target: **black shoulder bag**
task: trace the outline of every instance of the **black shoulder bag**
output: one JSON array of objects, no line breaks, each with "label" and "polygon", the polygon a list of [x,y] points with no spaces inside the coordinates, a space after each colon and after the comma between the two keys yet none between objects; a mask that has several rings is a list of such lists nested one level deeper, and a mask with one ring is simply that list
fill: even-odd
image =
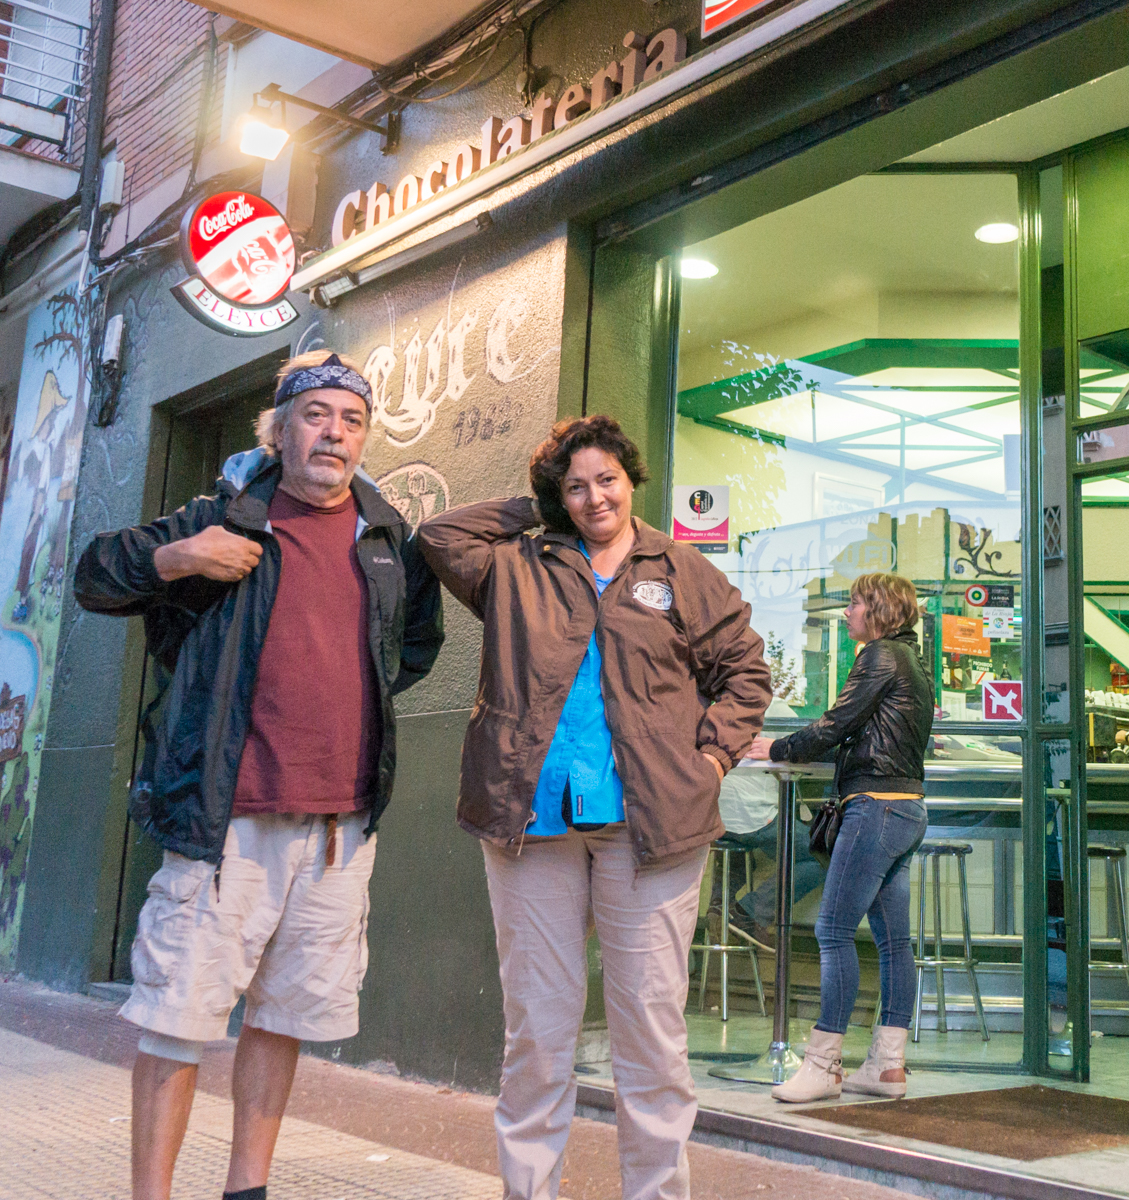
[{"label": "black shoulder bag", "polygon": [[824,801],[813,818],[809,830],[809,849],[811,854],[826,870],[829,866],[832,854],[839,833],[846,802],[838,797],[841,768],[850,744],[849,740],[842,743],[836,758],[836,768],[833,783],[834,797]]}]

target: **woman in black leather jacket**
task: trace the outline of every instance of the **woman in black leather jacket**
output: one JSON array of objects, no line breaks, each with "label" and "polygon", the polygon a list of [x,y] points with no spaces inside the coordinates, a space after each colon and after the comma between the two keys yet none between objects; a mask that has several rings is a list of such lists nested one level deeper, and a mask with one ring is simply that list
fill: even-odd
[{"label": "woman in black leather jacket", "polygon": [[[838,1096],[842,1090],[891,1097],[905,1095],[904,1053],[913,1007],[915,975],[909,925],[909,864],[925,833],[924,758],[934,713],[934,688],[921,659],[914,628],[919,616],[913,582],[892,574],[868,574],[856,579],[844,615],[849,635],[863,644],[835,704],[817,721],[783,739],[757,738],[751,757],[779,762],[805,762],[822,759],[837,746],[834,791],[845,803],[841,828],[835,843],[816,926],[821,962],[821,1009],[802,1067],[789,1081],[772,1089],[776,1100],[802,1102]],[[843,1080],[840,1050],[858,989],[859,969],[854,937],[864,913],[878,947],[883,1011],[866,1061],[858,1071]]]}]

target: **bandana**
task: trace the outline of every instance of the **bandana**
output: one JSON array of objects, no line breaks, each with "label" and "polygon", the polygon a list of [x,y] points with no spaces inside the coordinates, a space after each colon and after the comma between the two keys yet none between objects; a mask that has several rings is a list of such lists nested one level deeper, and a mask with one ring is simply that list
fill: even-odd
[{"label": "bandana", "polygon": [[301,369],[286,376],[277,389],[274,401],[276,407],[306,391],[322,388],[335,388],[350,391],[363,399],[370,414],[372,407],[372,390],[365,378],[342,363],[336,354],[332,354],[321,365]]}]

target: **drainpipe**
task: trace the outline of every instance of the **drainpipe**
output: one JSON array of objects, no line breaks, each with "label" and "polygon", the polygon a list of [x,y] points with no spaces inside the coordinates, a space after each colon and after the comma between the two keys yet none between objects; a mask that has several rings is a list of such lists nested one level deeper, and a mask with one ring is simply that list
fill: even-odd
[{"label": "drainpipe", "polygon": [[92,68],[84,150],[79,186],[81,205],[79,228],[87,232],[93,238],[97,232],[96,226],[101,174],[101,158],[110,76],[117,0],[101,0],[94,60]]}]

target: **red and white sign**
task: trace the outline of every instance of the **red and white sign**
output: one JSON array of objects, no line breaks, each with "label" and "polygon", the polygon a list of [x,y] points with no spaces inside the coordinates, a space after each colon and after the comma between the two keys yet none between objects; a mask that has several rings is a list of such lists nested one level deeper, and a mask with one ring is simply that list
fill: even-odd
[{"label": "red and white sign", "polygon": [[245,337],[265,335],[286,326],[300,315],[284,294],[295,270],[295,252],[292,235],[281,213],[263,198],[247,192],[222,192],[209,197],[185,214],[180,233],[182,258],[191,276],[170,289],[189,314],[225,334]]},{"label": "red and white sign", "polygon": [[246,308],[257,308],[272,304],[287,290],[296,265],[295,250],[291,233],[282,214],[266,200],[248,192],[222,192],[209,197],[186,214],[181,229],[181,251],[187,269],[200,277],[212,292],[230,303]]},{"label": "red and white sign", "polygon": [[703,0],[702,36],[707,37],[733,22],[758,9],[768,6],[773,0]]},{"label": "red and white sign", "polygon": [[298,318],[299,312],[288,299],[283,298],[270,305],[252,309],[234,305],[213,293],[199,277],[194,276],[172,287],[171,291],[184,308],[198,319],[224,333],[241,337],[253,337],[275,332]]},{"label": "red and white sign", "polygon": [[1017,722],[1023,720],[1023,681],[1005,680],[986,681],[982,686],[983,706],[983,715],[985,720]]}]

